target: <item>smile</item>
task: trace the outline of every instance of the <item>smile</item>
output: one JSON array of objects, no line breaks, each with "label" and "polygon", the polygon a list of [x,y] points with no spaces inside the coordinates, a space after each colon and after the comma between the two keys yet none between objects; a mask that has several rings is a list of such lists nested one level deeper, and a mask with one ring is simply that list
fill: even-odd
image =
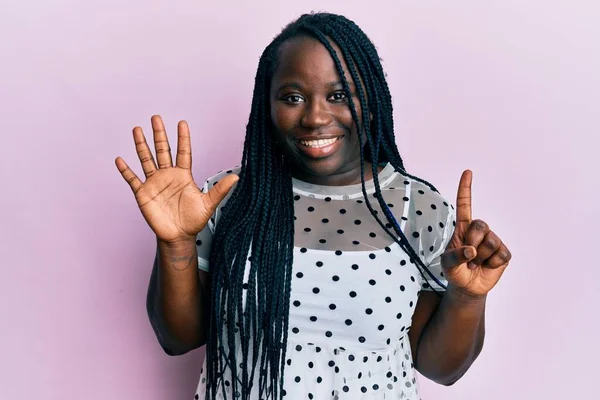
[{"label": "smile", "polygon": [[320,148],[331,145],[342,138],[342,136],[340,136],[335,138],[329,139],[323,139],[304,141],[306,140],[299,140],[298,142],[304,146],[312,148]]},{"label": "smile", "polygon": [[319,159],[326,158],[336,153],[342,146],[345,135],[342,135],[337,137],[324,139],[304,140],[296,140],[295,146],[304,156],[314,160]]}]

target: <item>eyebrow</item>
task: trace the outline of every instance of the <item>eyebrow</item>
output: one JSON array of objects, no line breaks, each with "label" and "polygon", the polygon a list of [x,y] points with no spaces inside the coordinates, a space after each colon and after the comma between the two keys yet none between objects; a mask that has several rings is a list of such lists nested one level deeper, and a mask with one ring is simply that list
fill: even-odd
[{"label": "eyebrow", "polygon": [[[330,88],[335,87],[339,87],[337,86],[343,87],[343,85],[341,81],[333,81],[335,82],[330,82],[325,85],[326,87]],[[348,85],[351,89],[354,88],[354,83],[350,81],[347,81]]]},{"label": "eyebrow", "polygon": [[[278,90],[280,90],[286,88],[291,88],[299,90],[302,90],[302,86],[299,84],[295,82],[289,82],[283,84],[279,86]],[[343,85],[341,81],[332,81],[334,82],[329,82],[325,84],[325,87],[328,88],[343,87]],[[348,86],[352,89],[355,87],[354,83],[349,81]]]}]

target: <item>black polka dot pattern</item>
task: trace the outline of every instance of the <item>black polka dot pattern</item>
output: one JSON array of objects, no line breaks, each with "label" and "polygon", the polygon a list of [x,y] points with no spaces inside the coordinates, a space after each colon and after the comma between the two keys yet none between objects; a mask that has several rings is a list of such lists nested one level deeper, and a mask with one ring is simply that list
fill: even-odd
[{"label": "black polka dot pattern", "polygon": [[[443,290],[435,280],[421,275],[414,259],[386,233],[369,212],[361,190],[350,187],[323,187],[294,180],[295,242],[289,317],[289,329],[284,378],[285,399],[315,399],[390,398],[419,399],[416,377],[407,335],[419,295],[422,290]],[[379,175],[383,201],[396,220],[411,245],[438,281],[445,283],[440,264],[440,257],[452,234],[455,224],[455,208],[445,199],[422,183],[402,175],[389,165]],[[212,236],[226,198],[196,241],[200,268],[210,270],[208,263]],[[388,221],[373,191],[372,182],[367,182],[368,200],[385,226],[392,231],[394,225]],[[207,366],[203,366],[195,398],[204,398]],[[236,398],[232,390],[233,377],[226,369],[219,379],[226,379],[225,389],[229,398]],[[238,168],[218,174],[206,181],[204,191],[228,173],[240,173]],[[243,289],[249,294],[247,279]]]}]

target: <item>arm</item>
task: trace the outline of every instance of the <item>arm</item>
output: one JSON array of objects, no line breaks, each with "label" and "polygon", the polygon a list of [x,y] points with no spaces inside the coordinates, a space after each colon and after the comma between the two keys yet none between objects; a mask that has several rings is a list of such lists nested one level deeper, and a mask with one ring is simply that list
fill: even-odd
[{"label": "arm", "polygon": [[175,244],[170,244],[157,240],[157,255],[154,264],[147,295],[147,313],[160,344],[166,353],[170,355],[180,355],[206,344],[208,321],[208,314],[210,275],[206,272],[198,269],[197,250],[195,241],[185,241]]},{"label": "arm", "polygon": [[468,295],[450,285],[441,299],[435,293],[423,290],[417,303],[409,336],[414,357],[415,368],[424,376],[438,383],[445,385],[453,385],[470,367],[482,350],[485,333],[485,310],[486,296],[476,297]]},{"label": "arm", "polygon": [[191,172],[192,159],[189,128],[185,120],[178,123],[178,136],[176,166],[172,163],[171,151],[164,125],[160,116],[153,116],[151,121],[156,152],[156,160],[151,152],[141,128],[136,126],[133,131],[133,138],[146,181],[142,181],[119,156],[115,161],[117,168],[135,195],[136,201],[146,221],[157,237],[157,253],[147,293],[147,312],[158,340],[167,354],[176,355],[183,354],[206,343],[207,309],[209,294],[209,277],[207,273],[198,270],[198,256],[195,242],[197,234],[203,230],[218,206],[238,179],[237,175],[231,174],[220,180],[219,184],[204,192],[194,182]]},{"label": "arm", "polygon": [[422,292],[416,307],[409,336],[417,370],[425,376],[434,381],[446,385],[451,385],[464,375],[482,350],[485,332],[485,309],[487,294],[499,281],[511,258],[511,254],[506,246],[483,220],[472,220],[471,205],[471,189],[472,173],[467,170],[462,174],[457,197],[457,215],[456,226],[447,246],[435,264],[439,261],[443,275],[448,280],[447,288],[441,300],[432,292]]}]

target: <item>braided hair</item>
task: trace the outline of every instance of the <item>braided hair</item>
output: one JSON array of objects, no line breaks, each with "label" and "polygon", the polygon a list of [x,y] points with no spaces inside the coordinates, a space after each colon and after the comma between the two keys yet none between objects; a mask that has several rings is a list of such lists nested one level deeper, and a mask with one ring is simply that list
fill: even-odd
[{"label": "braided hair", "polygon": [[[378,165],[389,162],[401,174],[428,185],[433,191],[438,192],[431,184],[406,172],[395,142],[391,97],[377,50],[367,36],[355,23],[340,15],[325,13],[305,14],[285,27],[266,48],[261,56],[256,75],[250,116],[247,126],[239,180],[222,212],[213,240],[210,257],[212,280],[209,334],[206,351],[207,363],[206,400],[215,400],[220,387],[223,394],[231,393],[233,398],[249,399],[258,372],[259,398],[280,399],[283,395],[283,382],[286,352],[294,240],[294,208],[290,162],[273,141],[269,97],[272,77],[277,66],[280,46],[289,39],[305,36],[317,39],[330,52],[349,102],[349,107],[358,132],[364,132],[366,144],[359,133],[362,190],[367,207],[382,228],[405,250],[421,272],[443,286],[424,264],[405,236],[382,196],[378,178]],[[376,215],[366,193],[365,180],[365,161],[371,162],[375,194],[387,221],[383,221]],[[341,62],[342,57],[347,63],[350,75],[356,86],[361,109],[365,110],[360,121]],[[337,54],[330,42],[337,44],[342,54]],[[227,368],[231,374],[231,382],[225,379]],[[250,255],[249,272],[245,268]],[[242,297],[245,290],[245,306]]]}]

